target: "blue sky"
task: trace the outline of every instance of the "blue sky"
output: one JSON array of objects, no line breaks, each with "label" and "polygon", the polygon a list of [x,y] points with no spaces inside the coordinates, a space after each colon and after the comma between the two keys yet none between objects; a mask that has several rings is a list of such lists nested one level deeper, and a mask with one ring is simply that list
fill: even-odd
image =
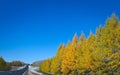
[{"label": "blue sky", "polygon": [[100,24],[104,25],[107,18],[113,13],[115,13],[119,18],[120,16],[120,0],[0,0],[0,56],[4,57],[5,61],[20,60],[28,63],[32,63],[34,61],[46,59],[52,57],[56,53],[58,46],[62,43],[66,44],[68,40],[71,40],[75,32],[76,33],[80,36],[81,32],[85,32],[86,38],[91,30],[94,34],[96,29]]}]

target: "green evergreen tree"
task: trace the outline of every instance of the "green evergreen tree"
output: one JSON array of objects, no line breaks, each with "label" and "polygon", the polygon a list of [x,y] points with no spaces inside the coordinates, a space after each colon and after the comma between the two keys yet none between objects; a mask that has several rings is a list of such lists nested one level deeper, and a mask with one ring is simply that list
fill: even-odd
[{"label": "green evergreen tree", "polygon": [[5,61],[1,56],[0,58],[0,71],[5,71],[10,69]]}]

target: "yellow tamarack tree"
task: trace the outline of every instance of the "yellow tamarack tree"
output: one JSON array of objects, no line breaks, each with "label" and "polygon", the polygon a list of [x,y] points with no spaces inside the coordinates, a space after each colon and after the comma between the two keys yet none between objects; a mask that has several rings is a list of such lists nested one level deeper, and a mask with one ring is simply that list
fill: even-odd
[{"label": "yellow tamarack tree", "polygon": [[65,52],[63,56],[62,63],[62,71],[65,75],[70,74],[74,74],[74,73],[76,70],[76,55],[77,49],[78,39],[76,33],[73,38],[72,43],[68,42],[68,44],[65,49]]},{"label": "yellow tamarack tree", "polygon": [[58,74],[61,73],[61,65],[62,57],[64,53],[64,45],[62,43],[58,49],[58,52],[56,54],[53,58],[51,62],[51,65],[50,69],[51,67],[50,72],[54,74]]},{"label": "yellow tamarack tree", "polygon": [[49,60],[44,60],[40,66],[39,69],[41,72],[49,73],[50,72],[50,68],[51,62],[52,59],[47,59]]},{"label": "yellow tamarack tree", "polygon": [[46,60],[44,60],[42,64],[40,66],[40,71],[45,72],[49,72],[56,75],[120,75],[120,23],[118,19],[115,14],[111,14],[113,15],[107,20],[105,25],[103,26],[98,27],[96,30],[96,34],[93,34],[92,31],[88,37],[89,38],[85,38],[84,34],[83,32],[78,40],[78,38],[76,34],[74,36],[71,43],[69,40],[66,46],[62,45],[60,45],[56,54],[53,58]]}]

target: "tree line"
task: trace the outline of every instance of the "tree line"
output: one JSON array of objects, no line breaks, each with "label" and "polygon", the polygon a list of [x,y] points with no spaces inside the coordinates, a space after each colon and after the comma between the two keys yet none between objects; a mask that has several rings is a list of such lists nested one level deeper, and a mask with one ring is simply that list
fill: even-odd
[{"label": "tree line", "polygon": [[107,19],[106,24],[103,26],[99,26],[96,30],[96,34],[94,35],[91,31],[88,38],[85,38],[84,34],[83,32],[79,38],[78,38],[76,34],[74,36],[72,40],[72,42],[68,41],[67,45],[65,45],[61,44],[55,56],[46,60],[43,61],[39,68],[39,71],[47,73],[49,73],[57,75],[120,75],[120,22],[115,14],[111,14],[113,15],[111,17]]},{"label": "tree line", "polygon": [[13,65],[14,66],[18,66],[17,67],[25,65],[23,62],[19,61],[6,62],[1,56],[0,59],[0,71],[7,71],[11,69]]}]

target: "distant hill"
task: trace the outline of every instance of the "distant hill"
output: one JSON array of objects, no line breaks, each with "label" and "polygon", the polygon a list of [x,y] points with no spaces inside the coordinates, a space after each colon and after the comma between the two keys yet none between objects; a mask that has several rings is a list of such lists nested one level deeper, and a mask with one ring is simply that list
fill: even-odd
[{"label": "distant hill", "polygon": [[36,67],[40,66],[40,64],[44,61],[42,60],[38,61],[36,61],[31,64],[32,66],[36,66]]}]

